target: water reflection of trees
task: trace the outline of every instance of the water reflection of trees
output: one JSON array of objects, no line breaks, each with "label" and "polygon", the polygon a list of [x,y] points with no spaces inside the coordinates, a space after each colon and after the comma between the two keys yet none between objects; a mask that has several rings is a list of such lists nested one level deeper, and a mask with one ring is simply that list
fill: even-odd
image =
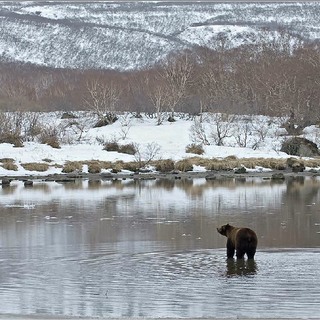
[{"label": "water reflection of trees", "polygon": [[[27,213],[20,208],[5,208],[0,218],[2,223],[2,228],[13,242],[20,223],[18,240],[29,235],[40,238],[32,232],[42,233],[43,238],[50,235],[49,241],[76,241],[92,243],[145,240],[165,242],[175,248],[212,248],[225,246],[225,239],[217,234],[216,227],[227,222],[237,225],[253,227],[259,235],[259,247],[294,246],[298,244],[302,246],[315,245],[318,241],[320,214],[318,209],[320,181],[316,178],[298,178],[287,179],[279,185],[270,180],[256,179],[219,179],[207,181],[203,179],[167,179],[149,180],[81,181],[80,185],[59,185],[59,192],[47,201],[43,201],[41,193],[48,194],[57,188],[57,183],[39,184],[34,188],[26,189],[22,187],[18,190],[15,184],[10,190],[16,197],[15,204],[23,208],[23,203],[19,200],[20,192],[38,195],[40,202],[34,201],[36,207]],[[72,188],[76,191],[70,193],[70,198],[58,199],[62,188],[67,191]],[[2,189],[2,196],[6,191]],[[78,189],[81,193],[77,194]]]}]

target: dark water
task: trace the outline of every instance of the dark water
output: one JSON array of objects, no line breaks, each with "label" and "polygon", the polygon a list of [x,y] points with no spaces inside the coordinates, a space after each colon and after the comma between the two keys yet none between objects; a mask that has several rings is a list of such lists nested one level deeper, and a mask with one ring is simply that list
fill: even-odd
[{"label": "dark water", "polygon": [[[102,182],[80,181],[76,183],[66,184],[36,182],[33,188],[25,188],[21,182],[12,183],[12,187],[0,189],[0,314],[111,317],[222,317],[279,317],[283,318],[304,317],[318,317],[320,304],[320,180],[316,178],[295,178],[282,183],[273,183],[267,179],[247,179],[207,181],[203,179],[187,180],[124,181]],[[216,227],[227,222],[237,225],[246,225],[256,230],[259,238],[259,246],[255,261],[226,261],[225,239],[215,231]]]}]

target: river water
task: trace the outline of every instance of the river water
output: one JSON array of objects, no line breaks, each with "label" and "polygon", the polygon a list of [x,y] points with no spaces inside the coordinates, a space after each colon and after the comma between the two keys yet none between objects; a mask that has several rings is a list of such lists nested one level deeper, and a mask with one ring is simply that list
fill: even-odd
[{"label": "river water", "polygon": [[[0,315],[30,315],[104,317],[234,317],[319,318],[320,299],[320,178],[296,177],[277,183],[260,178],[204,180],[206,179],[95,181],[80,180],[73,183],[35,182],[33,187],[24,187],[22,182],[12,182],[10,187],[0,189]],[[251,227],[257,232],[259,240],[258,250],[254,261],[226,261],[226,238],[216,233],[216,227],[226,223]]]}]

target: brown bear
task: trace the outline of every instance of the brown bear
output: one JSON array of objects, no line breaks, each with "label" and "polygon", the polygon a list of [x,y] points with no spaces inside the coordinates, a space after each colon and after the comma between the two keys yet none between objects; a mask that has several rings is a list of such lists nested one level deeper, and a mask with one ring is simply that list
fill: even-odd
[{"label": "brown bear", "polygon": [[227,237],[227,258],[233,258],[236,249],[236,255],[238,259],[243,259],[245,253],[249,259],[253,259],[256,252],[256,248],[258,242],[256,233],[252,230],[248,228],[241,228],[235,227],[227,224],[216,229],[220,234]]}]

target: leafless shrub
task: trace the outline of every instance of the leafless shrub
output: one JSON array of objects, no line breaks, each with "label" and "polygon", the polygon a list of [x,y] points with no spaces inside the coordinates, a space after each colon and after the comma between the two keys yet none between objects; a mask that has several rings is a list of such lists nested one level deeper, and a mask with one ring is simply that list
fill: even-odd
[{"label": "leafless shrub", "polygon": [[106,81],[98,79],[94,79],[87,82],[87,95],[84,101],[86,106],[98,116],[98,120],[95,127],[99,127],[111,124],[115,122],[118,118],[115,112],[122,91],[119,86],[112,81]]},{"label": "leafless shrub", "polygon": [[62,130],[64,133],[64,139],[68,138],[68,143],[80,142],[83,138],[85,134],[86,133],[93,127],[97,120],[95,116],[91,113],[89,112],[85,112],[74,118],[64,118],[64,122],[60,125],[64,128]]},{"label": "leafless shrub", "polygon": [[194,121],[193,125],[190,128],[190,137],[191,141],[195,144],[209,145],[210,144],[208,139],[207,136],[204,123],[197,118],[195,118]]},{"label": "leafless shrub", "polygon": [[232,129],[233,129],[232,125],[235,119],[235,115],[230,115],[218,113],[211,115],[210,123],[211,125],[211,133],[210,137],[213,139],[214,143],[218,146],[223,146],[226,138],[229,138],[233,136]]},{"label": "leafless shrub", "polygon": [[59,130],[57,126],[55,125],[47,125],[42,129],[39,140],[40,143],[49,145],[50,146],[53,148],[62,148],[60,147],[59,134]]},{"label": "leafless shrub", "polygon": [[130,130],[132,126],[132,119],[129,113],[126,113],[120,117],[121,128],[120,131],[121,139],[125,140],[127,137]]},{"label": "leafless shrub", "polygon": [[40,116],[41,114],[37,112],[23,112],[22,114],[21,112],[22,123],[21,127],[22,129],[22,133],[24,141],[34,141],[37,136],[41,133],[41,129],[43,125],[40,120]]},{"label": "leafless shrub", "polygon": [[22,147],[23,145],[23,140],[21,132],[22,121],[19,113],[6,113],[0,112],[0,124],[1,122],[0,131],[0,143],[8,143],[12,144],[16,147]]},{"label": "leafless shrub", "polygon": [[238,121],[236,126],[234,129],[234,137],[238,146],[241,147],[248,147],[249,137],[252,133],[252,123],[248,121]]},{"label": "leafless shrub", "polygon": [[137,144],[135,144],[136,150],[135,156],[135,160],[138,164],[139,168],[141,168],[149,164],[150,164],[151,161],[155,160],[158,155],[159,155],[161,148],[158,144],[153,142],[146,145],[145,149],[143,149]]}]

